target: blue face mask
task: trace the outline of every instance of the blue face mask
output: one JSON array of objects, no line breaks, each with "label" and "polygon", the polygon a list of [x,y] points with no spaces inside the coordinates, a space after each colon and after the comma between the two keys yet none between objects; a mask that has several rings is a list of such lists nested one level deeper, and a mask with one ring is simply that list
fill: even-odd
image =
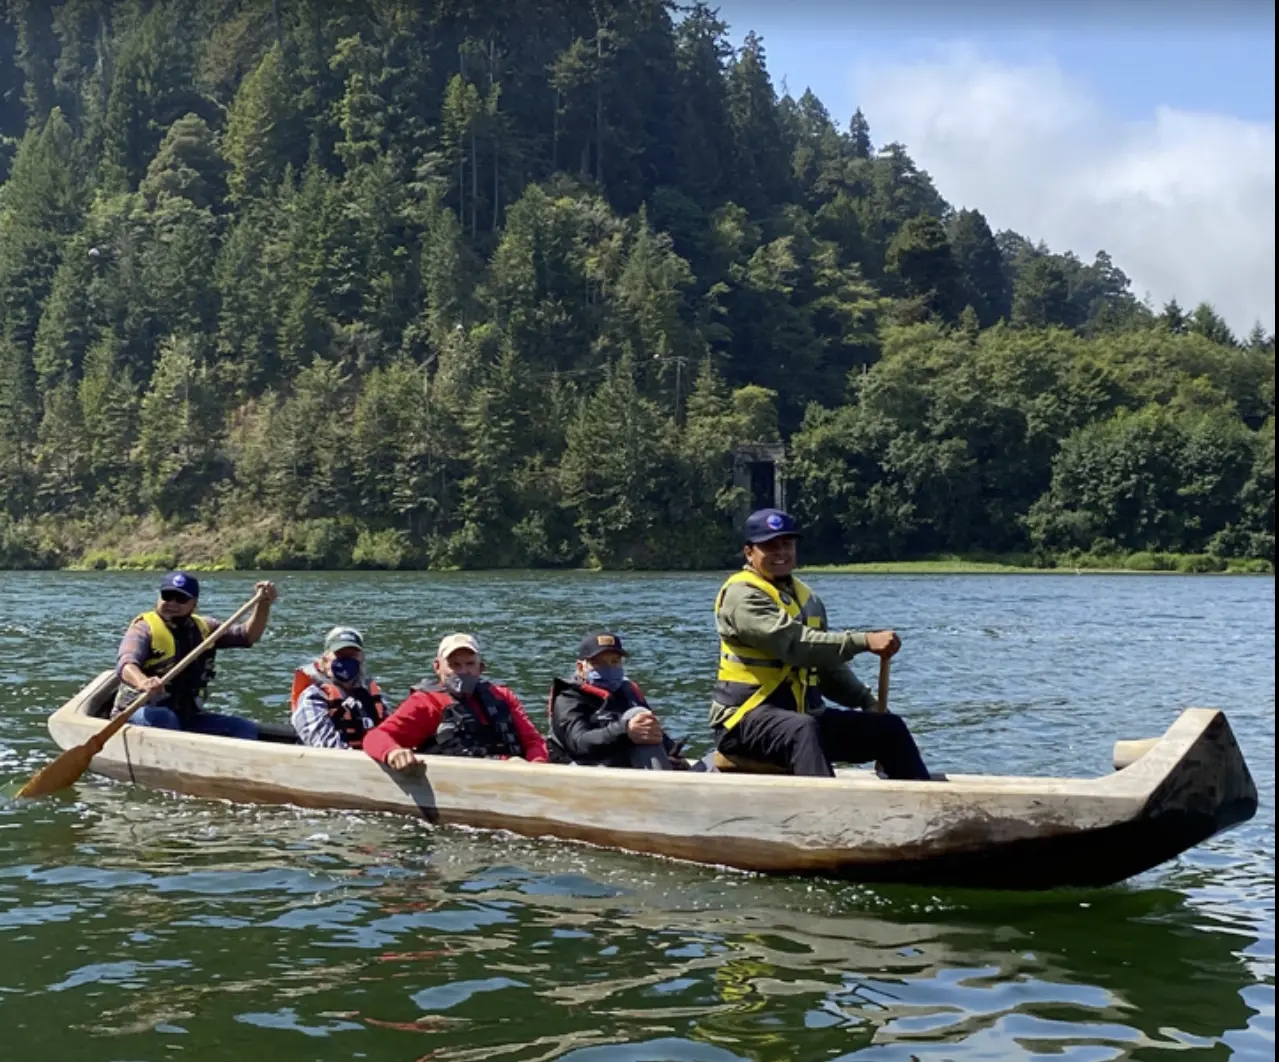
[{"label": "blue face mask", "polygon": [[585,673],[589,682],[606,690],[613,692],[620,688],[625,680],[625,668],[620,665],[592,667]]},{"label": "blue face mask", "polygon": [[347,684],[352,684],[359,678],[362,668],[361,661],[357,658],[349,656],[337,656],[330,662],[330,672],[336,681]]}]

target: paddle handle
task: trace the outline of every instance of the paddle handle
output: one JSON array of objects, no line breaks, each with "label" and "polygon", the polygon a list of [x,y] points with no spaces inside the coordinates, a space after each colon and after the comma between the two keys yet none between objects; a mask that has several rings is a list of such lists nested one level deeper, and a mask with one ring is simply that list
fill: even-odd
[{"label": "paddle handle", "polygon": [[891,661],[890,657],[885,656],[880,658],[879,664],[876,712],[887,712],[889,685],[889,680]]},{"label": "paddle handle", "polygon": [[[163,684],[166,685],[197,659],[225,633],[233,623],[258,603],[264,597],[264,592],[259,590],[232,615],[163,676]],[[152,694],[144,691],[129,706],[115,716],[92,739],[99,750],[121,728],[126,724],[131,716],[149,700]]]}]

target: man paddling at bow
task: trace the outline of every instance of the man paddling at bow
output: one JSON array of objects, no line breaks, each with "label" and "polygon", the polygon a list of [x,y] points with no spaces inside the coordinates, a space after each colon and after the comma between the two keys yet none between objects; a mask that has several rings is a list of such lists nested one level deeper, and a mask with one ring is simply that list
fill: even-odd
[{"label": "man paddling at bow", "polygon": [[241,717],[205,711],[202,702],[214,672],[214,659],[217,649],[252,648],[267,626],[271,604],[279,595],[270,581],[258,582],[255,588],[260,595],[246,622],[228,627],[210,649],[166,687],[163,676],[221,625],[217,620],[198,614],[199,583],[195,576],[177,570],[163,577],[156,608],[137,617],[130,625],[119,647],[116,671],[121,680],[113,707],[113,715],[127,706],[143,692],[151,692],[153,701],[132,715],[131,725],[150,726],[252,740],[258,737],[257,723]]},{"label": "man paddling at bow", "polygon": [[509,759],[520,758],[533,762],[548,761],[547,745],[510,688],[488,682],[483,676],[485,667],[477,640],[467,633],[448,634],[440,643],[433,665],[437,682],[419,684],[391,716],[364,736],[363,750],[374,759],[398,771],[411,771],[416,765],[416,753]]},{"label": "man paddling at bow", "polygon": [[[867,762],[877,759],[890,778],[926,780],[930,776],[905,722],[895,715],[879,711],[875,695],[854,676],[846,661],[865,650],[887,659],[898,651],[901,641],[894,632],[828,631],[826,612],[821,600],[793,572],[797,564],[798,525],[790,515],[772,508],[751,513],[746,525],[743,569],[728,578],[718,593],[715,606],[716,625],[721,640],[720,663],[709,715],[717,750],[726,757],[738,756],[775,765],[796,776],[834,776],[830,761]],[[826,706],[824,697],[846,707]]]}]

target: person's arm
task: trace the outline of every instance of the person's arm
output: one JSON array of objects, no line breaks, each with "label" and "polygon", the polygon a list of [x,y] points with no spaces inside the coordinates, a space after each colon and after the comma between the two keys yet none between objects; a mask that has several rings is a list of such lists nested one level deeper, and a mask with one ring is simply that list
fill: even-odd
[{"label": "person's arm", "polygon": [[620,753],[627,745],[627,726],[620,718],[604,725],[594,725],[590,721],[595,709],[586,699],[571,689],[560,691],[552,703],[553,720],[565,751],[574,759],[594,759],[610,754]]},{"label": "person's arm", "polygon": [[423,692],[417,691],[409,696],[391,716],[365,734],[362,745],[363,751],[380,763],[387,763],[387,757],[398,749],[413,750],[421,746],[436,733],[443,715],[443,708],[435,706]]},{"label": "person's arm", "polygon": [[117,655],[116,673],[123,684],[140,692],[145,691],[155,695],[163,691],[163,677],[145,675],[140,666],[151,652],[151,634],[149,626],[143,620],[130,625],[122,640]]},{"label": "person's arm", "polygon": [[508,706],[516,733],[520,741],[526,762],[549,762],[549,754],[545,740],[525,711],[521,703],[511,690],[502,687],[494,687],[494,691]]},{"label": "person's arm", "polygon": [[310,746],[345,749],[350,747],[333,723],[328,711],[328,704],[322,690],[312,685],[300,695],[291,721],[303,744]]},{"label": "person's arm", "polygon": [[877,708],[877,699],[872,690],[860,681],[846,663],[835,668],[823,669],[818,672],[820,693],[826,698],[846,707],[855,708],[873,711]]},{"label": "person's arm", "polygon": [[823,631],[806,625],[790,617],[772,601],[766,593],[748,584],[740,583],[730,586],[725,593],[717,621],[722,631],[732,638],[793,666],[823,670],[836,668],[857,653],[868,650],[867,633],[850,631]]},{"label": "person's arm", "polygon": [[255,584],[255,591],[262,592],[250,613],[249,618],[244,625],[245,636],[250,647],[260,639],[267,625],[271,605],[278,597],[278,591],[271,581],[261,581]]}]

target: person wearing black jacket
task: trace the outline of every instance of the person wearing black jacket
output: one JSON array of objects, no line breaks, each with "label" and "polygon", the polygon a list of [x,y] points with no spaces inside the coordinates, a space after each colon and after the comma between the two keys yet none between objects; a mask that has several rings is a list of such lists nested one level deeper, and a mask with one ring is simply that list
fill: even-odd
[{"label": "person wearing black jacket", "polygon": [[619,636],[608,631],[587,635],[580,644],[574,677],[570,682],[557,678],[552,686],[548,713],[552,732],[548,744],[553,762],[647,769],[688,769],[678,754],[678,746],[666,735],[637,685],[626,676],[624,661],[627,655]]}]

